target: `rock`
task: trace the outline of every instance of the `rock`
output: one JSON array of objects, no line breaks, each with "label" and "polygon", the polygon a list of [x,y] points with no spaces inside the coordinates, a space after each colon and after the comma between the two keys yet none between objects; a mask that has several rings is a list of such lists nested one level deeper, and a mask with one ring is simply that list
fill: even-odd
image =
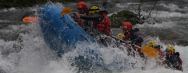
[{"label": "rock", "polygon": [[124,11],[121,11],[116,14],[114,14],[111,16],[110,17],[112,23],[112,27],[118,27],[118,29],[121,25],[121,22],[124,20],[130,20],[133,24],[134,25],[140,23],[141,18],[140,20],[137,16],[138,15],[133,12],[126,10],[122,10]]}]

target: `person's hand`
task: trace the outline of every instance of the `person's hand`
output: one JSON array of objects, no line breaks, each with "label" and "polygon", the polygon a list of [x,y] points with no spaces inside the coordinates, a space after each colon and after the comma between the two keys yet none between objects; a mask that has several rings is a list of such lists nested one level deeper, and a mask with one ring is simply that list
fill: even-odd
[{"label": "person's hand", "polygon": [[80,14],[78,13],[76,13],[76,16],[80,18]]}]

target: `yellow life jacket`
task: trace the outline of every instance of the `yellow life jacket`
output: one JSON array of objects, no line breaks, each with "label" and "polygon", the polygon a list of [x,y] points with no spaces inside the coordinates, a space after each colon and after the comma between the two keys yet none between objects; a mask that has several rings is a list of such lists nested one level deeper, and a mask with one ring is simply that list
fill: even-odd
[{"label": "yellow life jacket", "polygon": [[159,51],[155,48],[153,47],[157,45],[157,42],[154,40],[149,41],[145,46],[143,46],[141,50],[146,57],[149,58],[157,58],[159,55]]},{"label": "yellow life jacket", "polygon": [[159,56],[159,52],[157,51],[158,50],[150,46],[144,45],[146,46],[142,47],[141,51],[147,58],[154,59],[158,57]]}]

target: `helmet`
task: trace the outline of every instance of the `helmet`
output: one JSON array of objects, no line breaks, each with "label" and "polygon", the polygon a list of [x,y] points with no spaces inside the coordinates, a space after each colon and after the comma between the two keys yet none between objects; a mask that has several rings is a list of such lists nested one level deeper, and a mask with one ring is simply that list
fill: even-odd
[{"label": "helmet", "polygon": [[124,39],[125,35],[122,33],[118,33],[116,37],[117,39],[122,40]]},{"label": "helmet", "polygon": [[94,14],[99,12],[100,8],[98,6],[94,5],[95,6],[91,6],[89,10],[89,13]]},{"label": "helmet", "polygon": [[151,47],[154,47],[156,45],[156,41],[154,40],[150,40],[152,41],[149,41],[147,45]]},{"label": "helmet", "polygon": [[78,9],[87,9],[88,8],[87,3],[83,2],[85,1],[82,1],[78,2],[76,6],[77,6]]},{"label": "helmet", "polygon": [[122,25],[123,29],[130,30],[132,30],[133,27],[131,22],[127,20],[126,20],[122,22]]},{"label": "helmet", "polygon": [[174,46],[169,44],[168,46],[167,44],[167,51],[169,52],[173,52],[174,54],[175,50]]}]

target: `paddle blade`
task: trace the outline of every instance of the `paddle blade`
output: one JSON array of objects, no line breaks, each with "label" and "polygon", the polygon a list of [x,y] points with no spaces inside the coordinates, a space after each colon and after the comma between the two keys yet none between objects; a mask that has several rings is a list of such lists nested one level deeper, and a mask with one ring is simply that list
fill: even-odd
[{"label": "paddle blade", "polygon": [[62,17],[63,15],[68,14],[72,12],[72,9],[69,7],[64,7],[62,11],[61,12]]},{"label": "paddle blade", "polygon": [[38,21],[38,17],[36,16],[27,16],[23,18],[22,21],[22,22],[26,24],[33,23],[37,23]]}]

